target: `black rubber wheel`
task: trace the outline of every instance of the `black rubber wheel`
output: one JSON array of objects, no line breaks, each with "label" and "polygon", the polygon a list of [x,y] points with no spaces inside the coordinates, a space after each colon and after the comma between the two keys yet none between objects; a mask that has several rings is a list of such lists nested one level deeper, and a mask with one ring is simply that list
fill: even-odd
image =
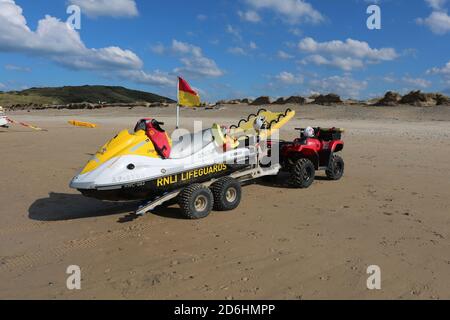
[{"label": "black rubber wheel", "polygon": [[199,184],[192,184],[184,189],[178,196],[178,203],[180,207],[182,214],[186,217],[190,219],[201,219],[207,217],[210,213],[213,207],[214,203],[214,199],[212,193],[210,189]]},{"label": "black rubber wheel", "polygon": [[326,171],[326,176],[327,174],[328,179],[336,181],[341,179],[344,173],[345,166],[344,161],[341,157],[337,155],[333,155],[332,159],[331,159],[329,167]]},{"label": "black rubber wheel", "polygon": [[211,189],[214,199],[214,210],[221,211],[228,211],[233,210],[239,206],[241,199],[242,195],[241,184],[235,179],[228,177],[224,177],[212,184]]},{"label": "black rubber wheel", "polygon": [[292,166],[290,174],[291,174],[289,182],[290,185],[297,188],[309,188],[314,181],[315,177],[315,168],[313,163],[309,159],[303,158],[300,159]]}]

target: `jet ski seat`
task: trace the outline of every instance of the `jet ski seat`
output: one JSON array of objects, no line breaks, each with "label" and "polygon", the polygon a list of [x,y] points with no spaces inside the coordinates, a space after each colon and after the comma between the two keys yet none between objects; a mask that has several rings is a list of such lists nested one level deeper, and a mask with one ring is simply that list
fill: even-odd
[{"label": "jet ski seat", "polygon": [[207,129],[199,132],[178,137],[178,141],[174,142],[171,153],[170,158],[173,159],[181,159],[186,158],[200,151],[214,141],[214,138],[211,129]]},{"label": "jet ski seat", "polygon": [[171,143],[169,138],[167,134],[160,126],[165,124],[154,119],[141,119],[137,124],[134,131],[136,132],[140,130],[145,130],[146,134],[153,144],[158,155],[164,159],[170,158],[171,150]]}]

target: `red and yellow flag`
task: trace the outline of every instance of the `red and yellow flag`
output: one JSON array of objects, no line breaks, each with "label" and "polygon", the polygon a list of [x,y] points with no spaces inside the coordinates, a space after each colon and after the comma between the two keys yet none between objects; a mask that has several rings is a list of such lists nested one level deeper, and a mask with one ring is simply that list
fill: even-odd
[{"label": "red and yellow flag", "polygon": [[179,76],[178,87],[178,102],[180,106],[191,107],[196,107],[200,106],[201,103],[199,94],[191,88],[189,84],[183,79]]}]

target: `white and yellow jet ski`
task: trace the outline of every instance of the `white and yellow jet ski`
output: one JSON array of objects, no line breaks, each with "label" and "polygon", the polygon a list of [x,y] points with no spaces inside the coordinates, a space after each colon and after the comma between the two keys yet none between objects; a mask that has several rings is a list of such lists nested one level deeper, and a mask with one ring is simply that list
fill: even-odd
[{"label": "white and yellow jet ski", "polygon": [[[132,134],[125,129],[103,146],[98,151],[82,170],[70,183],[70,187],[79,190],[83,195],[102,200],[116,201],[149,200],[155,199],[164,195],[190,186],[214,181],[249,169],[254,165],[251,160],[258,157],[257,148],[249,147],[249,137],[256,137],[255,141],[269,137],[273,131],[279,129],[294,116],[295,112],[288,110],[284,113],[273,113],[262,109],[257,115],[251,115],[237,125],[230,128],[226,128],[216,125],[209,129],[193,134],[188,134],[172,140],[162,128],[163,124],[154,119],[144,119],[138,122]],[[254,128],[255,122],[263,120],[263,130],[256,132]]]}]

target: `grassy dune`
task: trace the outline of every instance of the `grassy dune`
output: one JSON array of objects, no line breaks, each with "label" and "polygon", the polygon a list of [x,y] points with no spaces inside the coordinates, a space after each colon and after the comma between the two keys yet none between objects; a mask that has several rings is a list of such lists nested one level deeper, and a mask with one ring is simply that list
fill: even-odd
[{"label": "grassy dune", "polygon": [[12,92],[0,93],[0,104],[6,106],[17,104],[64,104],[88,102],[91,103],[98,103],[100,102],[111,103],[159,102],[163,101],[172,102],[172,100],[168,98],[151,93],[129,89],[122,87],[100,86],[80,86],[78,87],[66,87],[44,88],[33,88],[17,92]]},{"label": "grassy dune", "polygon": [[18,104],[27,104],[31,103],[36,104],[58,104],[62,102],[59,99],[37,95],[26,95],[7,93],[0,93],[0,105],[4,106],[8,106]]}]

